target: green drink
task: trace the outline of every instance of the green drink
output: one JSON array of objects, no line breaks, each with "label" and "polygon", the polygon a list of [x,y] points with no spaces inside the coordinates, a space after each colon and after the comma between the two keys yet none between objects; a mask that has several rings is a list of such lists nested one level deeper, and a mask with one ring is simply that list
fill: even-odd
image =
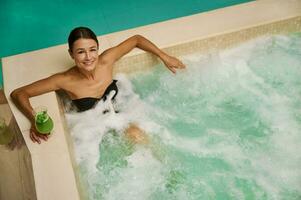
[{"label": "green drink", "polygon": [[0,145],[5,145],[10,143],[13,139],[13,135],[9,130],[6,124],[5,125],[5,120],[2,118],[0,118]]},{"label": "green drink", "polygon": [[50,134],[50,133],[53,129],[54,126],[53,121],[49,115],[48,116],[47,109],[44,107],[40,107],[35,109],[35,126],[38,132],[42,134]]}]

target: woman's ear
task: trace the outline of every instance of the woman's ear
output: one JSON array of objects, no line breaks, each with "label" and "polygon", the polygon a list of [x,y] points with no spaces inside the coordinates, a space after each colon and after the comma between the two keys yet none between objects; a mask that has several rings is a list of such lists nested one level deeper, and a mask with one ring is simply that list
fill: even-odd
[{"label": "woman's ear", "polygon": [[73,60],[74,58],[74,57],[71,50],[69,49],[68,48],[69,55],[70,55]]}]

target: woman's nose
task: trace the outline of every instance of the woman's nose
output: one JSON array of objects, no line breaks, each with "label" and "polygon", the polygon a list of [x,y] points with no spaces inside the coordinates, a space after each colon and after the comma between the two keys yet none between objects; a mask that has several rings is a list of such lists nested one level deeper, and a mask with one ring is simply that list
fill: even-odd
[{"label": "woman's nose", "polygon": [[86,52],[85,55],[85,59],[89,60],[91,58],[91,54],[88,52]]}]

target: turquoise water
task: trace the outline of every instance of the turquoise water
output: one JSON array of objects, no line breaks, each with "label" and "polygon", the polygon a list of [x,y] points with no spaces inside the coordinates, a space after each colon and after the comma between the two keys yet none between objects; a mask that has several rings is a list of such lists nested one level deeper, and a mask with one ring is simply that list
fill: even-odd
[{"label": "turquoise water", "polygon": [[[120,90],[119,99],[124,101],[116,106],[120,113],[101,116],[96,109],[80,115],[78,120],[88,117],[85,123],[91,123],[84,127],[75,120],[76,114],[66,115],[76,145],[76,153],[82,182],[86,185],[90,199],[125,199],[150,200],[173,199],[197,200],[202,199],[274,199],[296,200],[301,198],[301,131],[301,33],[287,35],[278,35],[259,38],[231,49],[220,51],[212,51],[206,54],[193,54],[182,58],[187,66],[186,70],[180,72],[175,76],[161,65],[151,71],[135,74],[128,79],[123,76],[119,77]],[[148,133],[152,140],[149,146],[134,146],[121,135],[127,122],[135,122]],[[92,129],[90,124],[99,124],[98,129]]]},{"label": "turquoise water", "polygon": [[[87,26],[94,30],[97,35],[101,35],[149,24],[189,15],[246,2],[252,1],[250,0],[213,0],[209,1],[199,0],[167,0],[163,1],[155,0],[144,1],[134,0],[104,0],[100,1],[96,0],[85,1],[81,0],[76,1],[72,0],[54,0],[50,1],[42,0],[16,0],[12,1],[8,0],[0,0],[0,24],[2,28],[0,32],[0,42],[1,46],[0,53],[0,58],[60,44],[66,43],[68,35],[73,28],[79,26]],[[2,74],[0,74],[0,83],[2,86]]]}]

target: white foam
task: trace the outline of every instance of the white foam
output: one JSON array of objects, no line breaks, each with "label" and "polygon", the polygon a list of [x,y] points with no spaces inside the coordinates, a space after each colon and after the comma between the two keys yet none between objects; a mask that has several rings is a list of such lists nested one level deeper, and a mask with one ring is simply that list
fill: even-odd
[{"label": "white foam", "polygon": [[121,174],[120,182],[110,188],[108,192],[104,195],[104,199],[113,200],[117,197],[121,200],[125,200],[129,199],[134,200],[148,199],[153,191],[153,187],[156,185],[161,185],[163,181],[162,172],[163,168],[161,163],[156,159],[152,156],[152,152],[149,149],[143,148],[138,150],[137,150],[131,155],[127,159],[129,167],[121,170]]},{"label": "white foam", "polygon": [[134,123],[143,128],[147,131],[152,129],[152,127],[157,128],[154,124],[148,122],[147,116],[145,115],[143,103],[136,94],[133,93],[130,82],[122,75],[118,75],[118,81],[119,93],[116,98],[116,104],[114,105],[115,109],[119,111],[118,113],[113,112],[111,107],[110,113],[103,114],[103,111],[107,109],[110,103],[109,101],[103,102],[104,101],[99,102],[95,108],[84,112],[78,113],[73,112],[69,113],[66,113],[66,117],[71,134],[75,144],[75,153],[77,162],[80,163],[84,161],[88,163],[89,169],[95,169],[99,156],[99,145],[103,137],[109,130],[113,129],[118,132],[123,132],[128,127],[130,123]]}]

